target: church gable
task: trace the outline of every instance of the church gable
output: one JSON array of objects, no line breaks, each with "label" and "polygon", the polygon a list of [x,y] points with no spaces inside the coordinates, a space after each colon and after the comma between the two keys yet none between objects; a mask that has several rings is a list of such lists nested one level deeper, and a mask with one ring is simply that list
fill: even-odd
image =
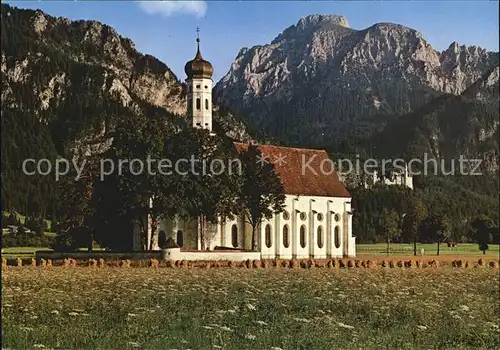
[{"label": "church gable", "polygon": [[[285,147],[269,145],[258,145],[258,148],[267,161],[274,164],[275,170],[279,176],[283,185],[286,194],[292,195],[305,196],[344,197],[350,198],[351,196],[343,184],[339,179],[336,171],[332,168],[333,164],[324,150],[305,149]],[[234,142],[238,153],[248,148],[248,144]]]}]

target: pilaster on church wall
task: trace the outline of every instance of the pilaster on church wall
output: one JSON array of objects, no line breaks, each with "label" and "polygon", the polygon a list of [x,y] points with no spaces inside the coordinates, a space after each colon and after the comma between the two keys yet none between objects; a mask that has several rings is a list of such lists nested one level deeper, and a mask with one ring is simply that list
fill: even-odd
[{"label": "pilaster on church wall", "polygon": [[[243,227],[243,231],[240,240],[242,243],[243,249],[250,250],[252,249],[252,226],[247,222],[242,220],[241,225]],[[259,245],[259,239],[258,228],[256,228],[257,232],[256,233],[256,244],[257,248],[255,249],[258,249]]]},{"label": "pilaster on church wall", "polygon": [[206,246],[209,250],[213,250],[216,246],[220,245],[221,236],[220,231],[220,224],[218,223],[213,223],[207,222],[206,225]]}]

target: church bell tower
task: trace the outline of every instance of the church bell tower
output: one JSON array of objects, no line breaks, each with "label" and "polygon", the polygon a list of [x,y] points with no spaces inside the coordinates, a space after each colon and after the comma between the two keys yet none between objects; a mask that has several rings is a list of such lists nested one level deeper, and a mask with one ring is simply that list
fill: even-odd
[{"label": "church bell tower", "polygon": [[197,28],[197,52],[194,59],[186,63],[185,68],[187,88],[187,113],[188,117],[192,122],[193,127],[206,129],[212,132],[212,82],[213,68],[210,62],[203,59],[200,50],[199,28]]}]

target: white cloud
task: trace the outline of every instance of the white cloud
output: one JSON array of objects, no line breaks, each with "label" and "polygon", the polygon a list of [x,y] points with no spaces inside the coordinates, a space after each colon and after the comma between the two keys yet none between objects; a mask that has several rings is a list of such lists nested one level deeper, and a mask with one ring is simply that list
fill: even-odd
[{"label": "white cloud", "polygon": [[143,11],[149,14],[159,14],[166,17],[175,15],[180,14],[185,14],[194,15],[199,18],[204,16],[207,10],[207,5],[206,1],[202,0],[183,1],[177,0],[164,0],[162,1],[139,1],[139,5]]}]

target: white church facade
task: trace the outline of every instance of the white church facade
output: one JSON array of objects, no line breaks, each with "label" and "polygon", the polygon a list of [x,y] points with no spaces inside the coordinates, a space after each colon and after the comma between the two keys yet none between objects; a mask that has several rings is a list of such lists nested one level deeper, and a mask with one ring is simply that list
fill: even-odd
[{"label": "white church facade", "polygon": [[[180,259],[188,260],[193,259],[201,260],[210,259],[233,259],[245,260],[246,254],[252,254],[262,259],[323,258],[355,257],[355,238],[352,233],[352,220],[351,197],[333,169],[324,166],[329,162],[326,151],[266,145],[258,145],[260,152],[273,164],[285,190],[285,211],[263,221],[257,229],[256,251],[251,252],[252,240],[252,228],[242,217],[231,220],[220,219],[216,224],[202,223],[201,218],[195,218],[187,220],[171,218],[160,221],[157,232],[153,233],[149,222],[147,239],[148,245],[153,235],[153,244],[147,250],[159,250],[163,240],[171,238],[180,249]],[[194,59],[186,64],[187,104],[188,115],[194,128],[202,128],[212,131],[212,79],[213,69],[210,63],[201,57],[198,38],[198,50]],[[247,143],[233,142],[237,151],[241,151],[248,147]],[[140,234],[134,234],[134,249],[140,250]],[[230,258],[224,257],[224,252],[231,252]]]}]

